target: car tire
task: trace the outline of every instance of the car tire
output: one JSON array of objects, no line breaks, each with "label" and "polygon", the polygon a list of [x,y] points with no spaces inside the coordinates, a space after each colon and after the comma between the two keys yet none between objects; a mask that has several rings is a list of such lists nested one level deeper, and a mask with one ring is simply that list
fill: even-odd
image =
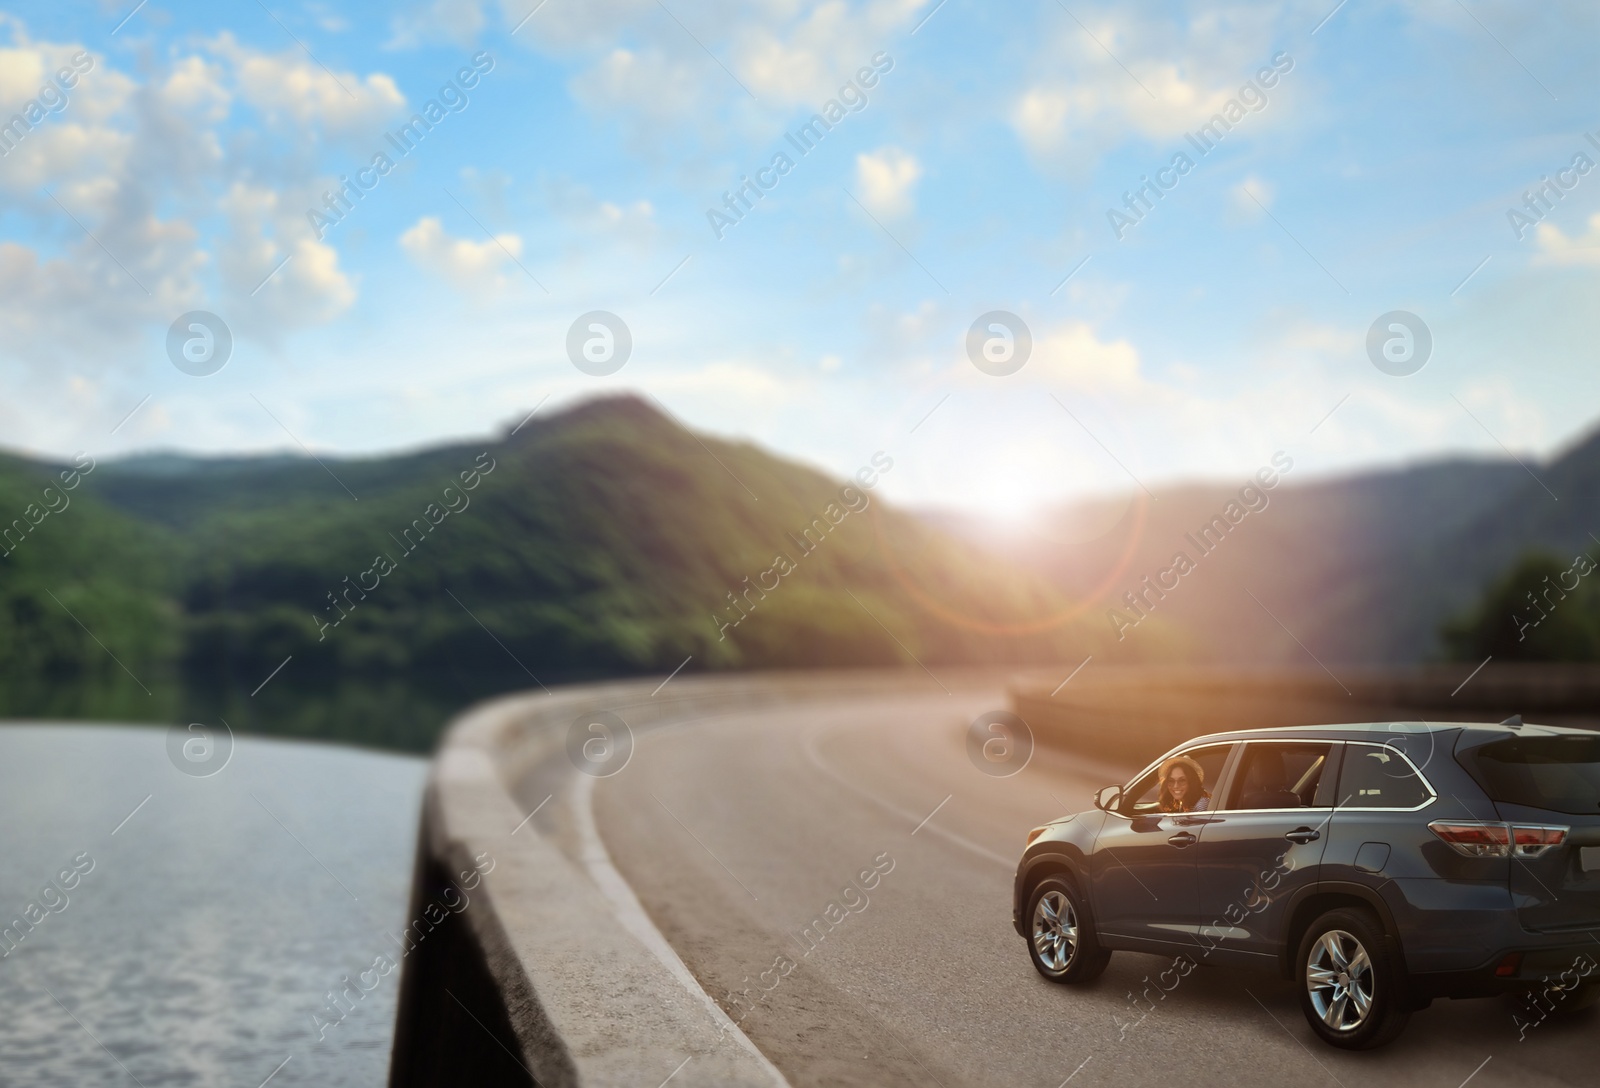
[{"label": "car tire", "polygon": [[1112,952],[1101,947],[1097,939],[1085,898],[1072,881],[1062,876],[1049,876],[1033,888],[1028,899],[1027,934],[1030,956],[1037,971],[1048,981],[1065,984],[1083,984],[1096,978],[1105,970]]},{"label": "car tire", "polygon": [[1300,941],[1295,965],[1302,1009],[1311,1028],[1324,1042],[1343,1049],[1364,1050],[1388,1044],[1405,1028],[1413,1008],[1407,993],[1407,981],[1398,951],[1373,912],[1357,908],[1341,908],[1324,913],[1311,924]]}]

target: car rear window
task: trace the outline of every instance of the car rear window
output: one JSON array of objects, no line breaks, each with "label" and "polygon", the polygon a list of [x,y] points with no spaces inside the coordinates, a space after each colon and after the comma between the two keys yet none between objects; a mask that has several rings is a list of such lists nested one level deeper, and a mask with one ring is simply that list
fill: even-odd
[{"label": "car rear window", "polygon": [[1513,737],[1487,744],[1466,754],[1465,764],[1493,801],[1574,814],[1600,813],[1600,736],[1549,736],[1545,737]]}]

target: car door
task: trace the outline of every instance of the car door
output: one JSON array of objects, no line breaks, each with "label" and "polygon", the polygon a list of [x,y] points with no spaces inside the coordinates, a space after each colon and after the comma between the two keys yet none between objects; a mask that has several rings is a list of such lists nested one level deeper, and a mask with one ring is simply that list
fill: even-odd
[{"label": "car door", "polygon": [[[1197,840],[1198,814],[1167,814],[1158,810],[1159,786],[1155,767],[1126,789],[1122,801],[1108,815],[1096,842],[1091,868],[1093,909],[1099,933],[1140,943],[1189,944],[1199,918],[1191,849]],[[1183,753],[1198,761],[1210,782],[1220,776],[1233,744],[1203,746]]]},{"label": "car door", "polygon": [[[1410,738],[1401,733],[1380,743],[1352,741],[1345,744],[1334,812],[1321,872],[1324,880],[1378,887],[1392,878],[1420,875],[1407,864],[1424,856],[1420,853],[1437,844],[1424,818],[1415,818],[1415,813],[1433,803],[1437,795],[1402,748]],[[1493,820],[1495,812],[1483,808],[1466,810],[1475,818]]]},{"label": "car door", "polygon": [[1262,740],[1246,742],[1226,785],[1227,797],[1202,816],[1198,842],[1188,851],[1195,867],[1200,923],[1194,930],[1206,955],[1219,948],[1234,954],[1275,956],[1287,921],[1287,904],[1296,891],[1318,880],[1336,782],[1333,766],[1338,748],[1334,742],[1311,740]]}]

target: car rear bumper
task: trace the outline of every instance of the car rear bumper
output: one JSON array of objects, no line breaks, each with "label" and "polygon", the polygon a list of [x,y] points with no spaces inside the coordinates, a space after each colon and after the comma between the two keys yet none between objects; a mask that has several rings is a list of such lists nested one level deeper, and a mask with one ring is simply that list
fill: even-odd
[{"label": "car rear bumper", "polygon": [[[1600,942],[1585,938],[1580,942],[1498,950],[1479,966],[1471,970],[1411,974],[1411,988],[1414,996],[1422,999],[1480,997],[1554,987],[1569,988],[1580,983],[1600,983]],[[1500,973],[1509,965],[1510,973]],[[1515,957],[1511,964],[1507,963],[1509,957]]]},{"label": "car rear bumper", "polygon": [[1600,916],[1592,928],[1539,933],[1524,929],[1507,886],[1496,884],[1476,884],[1430,879],[1398,879],[1389,881],[1380,891],[1391,912],[1415,993],[1420,997],[1484,996],[1533,988],[1566,976],[1600,979]]}]

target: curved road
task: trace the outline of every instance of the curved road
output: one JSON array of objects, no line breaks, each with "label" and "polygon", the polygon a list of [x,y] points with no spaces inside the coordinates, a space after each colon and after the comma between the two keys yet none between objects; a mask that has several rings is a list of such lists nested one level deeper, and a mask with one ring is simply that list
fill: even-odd
[{"label": "curved road", "polygon": [[630,765],[591,790],[572,788],[575,775],[563,760],[534,770],[518,791],[530,808],[550,793],[567,797],[540,815],[542,829],[576,853],[587,803],[615,865],[689,970],[796,1088],[818,1085],[1058,1086],[1212,1084],[1235,1086],[1328,1085],[1564,1085],[1593,1084],[1596,1010],[1541,1023],[1522,1040],[1504,1000],[1440,1001],[1416,1015],[1400,1041],[1376,1052],[1352,1054],[1327,1048],[1306,1027],[1292,986],[1274,976],[1207,967],[1194,971],[1152,1009],[1128,1000],[1171,962],[1158,957],[1118,952],[1101,980],[1087,989],[1055,986],[1038,978],[1011,923],[1011,877],[1028,829],[1065,812],[1087,807],[1094,789],[1125,776],[1123,770],[1042,751],[1014,778],[990,778],[968,762],[963,730],[977,714],[1006,706],[1000,689],[943,692],[930,685],[929,697],[865,697],[761,707],[669,721],[638,732]]}]

